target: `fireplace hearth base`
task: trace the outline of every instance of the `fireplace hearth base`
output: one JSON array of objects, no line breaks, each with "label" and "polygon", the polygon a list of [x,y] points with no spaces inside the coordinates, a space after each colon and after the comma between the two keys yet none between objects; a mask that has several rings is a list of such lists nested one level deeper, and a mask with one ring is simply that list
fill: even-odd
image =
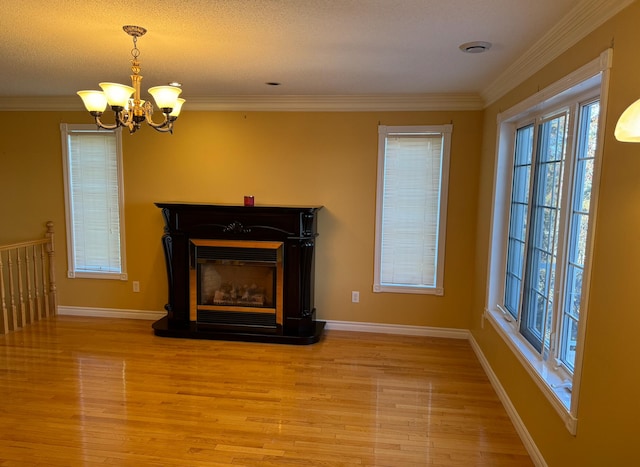
[{"label": "fireplace hearth base", "polygon": [[237,341],[271,343],[297,345],[307,345],[316,343],[321,339],[325,326],[325,322],[321,321],[314,321],[312,332],[308,335],[300,336],[249,332],[245,332],[238,330],[227,331],[205,325],[199,325],[194,322],[190,322],[186,327],[181,327],[171,326],[166,316],[153,323],[154,335],[165,337]]},{"label": "fireplace hearth base", "polygon": [[185,338],[261,342],[304,345],[319,342],[326,323],[315,320],[314,295],[314,261],[317,232],[317,213],[321,206],[247,206],[168,202],[155,204],[161,209],[165,224],[162,240],[167,270],[168,290],[167,315],[153,324],[154,333],[159,336]]}]

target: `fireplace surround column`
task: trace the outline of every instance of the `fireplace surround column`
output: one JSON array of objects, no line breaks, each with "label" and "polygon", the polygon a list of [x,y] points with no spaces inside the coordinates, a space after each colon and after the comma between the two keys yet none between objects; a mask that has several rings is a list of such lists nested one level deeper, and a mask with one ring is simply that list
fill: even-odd
[{"label": "fireplace surround column", "polygon": [[309,344],[319,341],[326,323],[315,320],[314,295],[314,261],[317,232],[317,213],[322,206],[246,206],[196,203],[158,202],[165,224],[162,240],[167,270],[168,292],[167,315],[153,324],[154,333],[159,336],[252,341],[297,344]]}]

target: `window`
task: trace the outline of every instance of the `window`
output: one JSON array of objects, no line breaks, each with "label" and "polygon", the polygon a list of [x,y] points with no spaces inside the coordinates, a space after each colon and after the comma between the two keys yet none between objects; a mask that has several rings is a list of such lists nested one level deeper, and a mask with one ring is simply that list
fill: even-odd
[{"label": "window", "polygon": [[67,229],[68,277],[127,279],[124,257],[124,232],[121,135],[121,131],[111,131],[97,130],[94,125],[77,125],[61,124],[62,148],[63,157]]},{"label": "window", "polygon": [[[516,130],[516,136],[506,268],[504,307],[514,318],[520,321],[519,332],[540,354],[547,355],[553,352],[553,344],[560,350],[554,356],[569,374],[574,370],[574,355],[570,356],[566,349],[575,348],[581,293],[581,282],[586,246],[586,235],[590,221],[589,206],[599,111],[599,100],[576,104],[576,112],[567,110]],[[570,152],[567,148],[569,135],[568,125],[575,118],[578,129]],[[556,280],[566,284],[560,295],[564,302],[560,303],[554,293]],[[565,194],[570,198],[563,203],[563,184],[570,184]],[[563,318],[554,319],[556,313]]]},{"label": "window", "polygon": [[499,138],[496,167],[488,292],[487,315],[563,418],[571,432],[575,434],[580,362],[588,300],[589,264],[597,198],[597,189],[603,100],[610,55],[608,50],[602,57],[523,103],[499,116]]},{"label": "window", "polygon": [[450,145],[452,125],[433,126],[405,126],[399,127],[379,126],[379,141],[374,292],[418,293],[443,295],[443,282],[445,239],[445,228]]}]

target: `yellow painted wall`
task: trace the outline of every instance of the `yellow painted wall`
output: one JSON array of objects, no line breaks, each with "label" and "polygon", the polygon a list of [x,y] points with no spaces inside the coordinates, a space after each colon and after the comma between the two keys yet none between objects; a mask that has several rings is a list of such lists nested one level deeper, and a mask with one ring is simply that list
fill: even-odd
[{"label": "yellow painted wall", "polygon": [[[486,110],[480,172],[476,262],[477,284],[472,313],[473,333],[549,466],[619,466],[640,465],[640,450],[637,445],[640,432],[636,421],[640,418],[640,351],[638,335],[640,320],[638,293],[640,282],[640,144],[619,143],[614,139],[613,132],[617,119],[627,105],[640,97],[640,64],[638,53],[640,41],[640,4],[636,2]],[[498,114],[595,58],[613,44],[614,49],[605,135],[587,331],[578,417],[577,437],[570,435],[553,409],[488,322],[482,330],[479,324],[484,306],[496,133],[496,118]]]},{"label": "yellow painted wall", "polygon": [[[166,274],[160,239],[164,229],[159,209],[152,204],[157,201],[186,201],[220,203],[241,203],[245,194],[254,194],[257,204],[321,205],[316,256],[316,305],[319,319],[459,328],[469,329],[474,270],[473,266],[479,154],[482,131],[482,112],[189,112],[187,105],[173,135],[159,134],[146,127],[134,135],[123,134],[126,241],[129,281],[82,279],[67,279],[63,184],[59,123],[90,123],[90,117],[83,112],[0,112],[1,157],[0,212],[0,244],[40,236],[46,220],[54,220],[58,234],[56,240],[59,304],[66,306],[162,311],[167,298]],[[372,293],[378,123],[387,125],[442,124],[454,122],[452,144],[444,290],[444,297],[400,294],[376,294]],[[351,304],[351,290],[360,290],[360,304]],[[141,293],[132,293],[132,280],[140,281]]]},{"label": "yellow painted wall", "polygon": [[[620,143],[613,138],[614,122],[626,106],[640,96],[640,63],[637,52],[640,41],[640,4],[635,3],[482,112],[354,112],[334,113],[188,112],[188,105],[172,136],[156,134],[147,128],[133,136],[123,135],[128,268],[130,280],[140,280],[142,293],[133,294],[130,282],[66,279],[66,255],[59,122],[82,123],[90,121],[83,112],[0,112],[0,244],[41,236],[46,219],[55,221],[60,305],[160,311],[166,300],[166,279],[160,241],[163,225],[154,201],[176,200],[240,203],[244,194],[254,194],[258,204],[321,204],[316,266],[316,304],[320,319],[467,328],[472,332],[549,466],[630,466],[639,461],[636,420],[640,418],[640,349],[637,344],[640,319],[637,291],[640,281],[640,145]],[[593,59],[613,44],[614,49],[606,127],[590,301],[577,436],[570,435],[550,405],[491,326],[480,327],[485,292],[497,115]],[[450,186],[444,297],[372,293],[375,192],[378,123],[393,125],[450,123],[454,124]],[[361,304],[350,304],[350,290],[361,291]]]}]

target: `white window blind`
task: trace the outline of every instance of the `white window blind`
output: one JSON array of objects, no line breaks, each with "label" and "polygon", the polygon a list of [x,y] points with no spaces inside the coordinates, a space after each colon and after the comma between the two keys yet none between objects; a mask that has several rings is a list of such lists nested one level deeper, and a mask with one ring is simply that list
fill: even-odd
[{"label": "white window blind", "polygon": [[65,179],[69,265],[68,277],[105,277],[126,279],[124,264],[122,200],[122,187],[120,147],[120,132],[109,132],[96,130],[93,126],[62,124],[61,128],[63,139],[63,148],[65,167]]},{"label": "white window blind", "polygon": [[380,127],[376,243],[376,270],[373,291],[382,292],[428,293],[443,294],[444,240],[449,151],[451,125],[430,127]]}]

